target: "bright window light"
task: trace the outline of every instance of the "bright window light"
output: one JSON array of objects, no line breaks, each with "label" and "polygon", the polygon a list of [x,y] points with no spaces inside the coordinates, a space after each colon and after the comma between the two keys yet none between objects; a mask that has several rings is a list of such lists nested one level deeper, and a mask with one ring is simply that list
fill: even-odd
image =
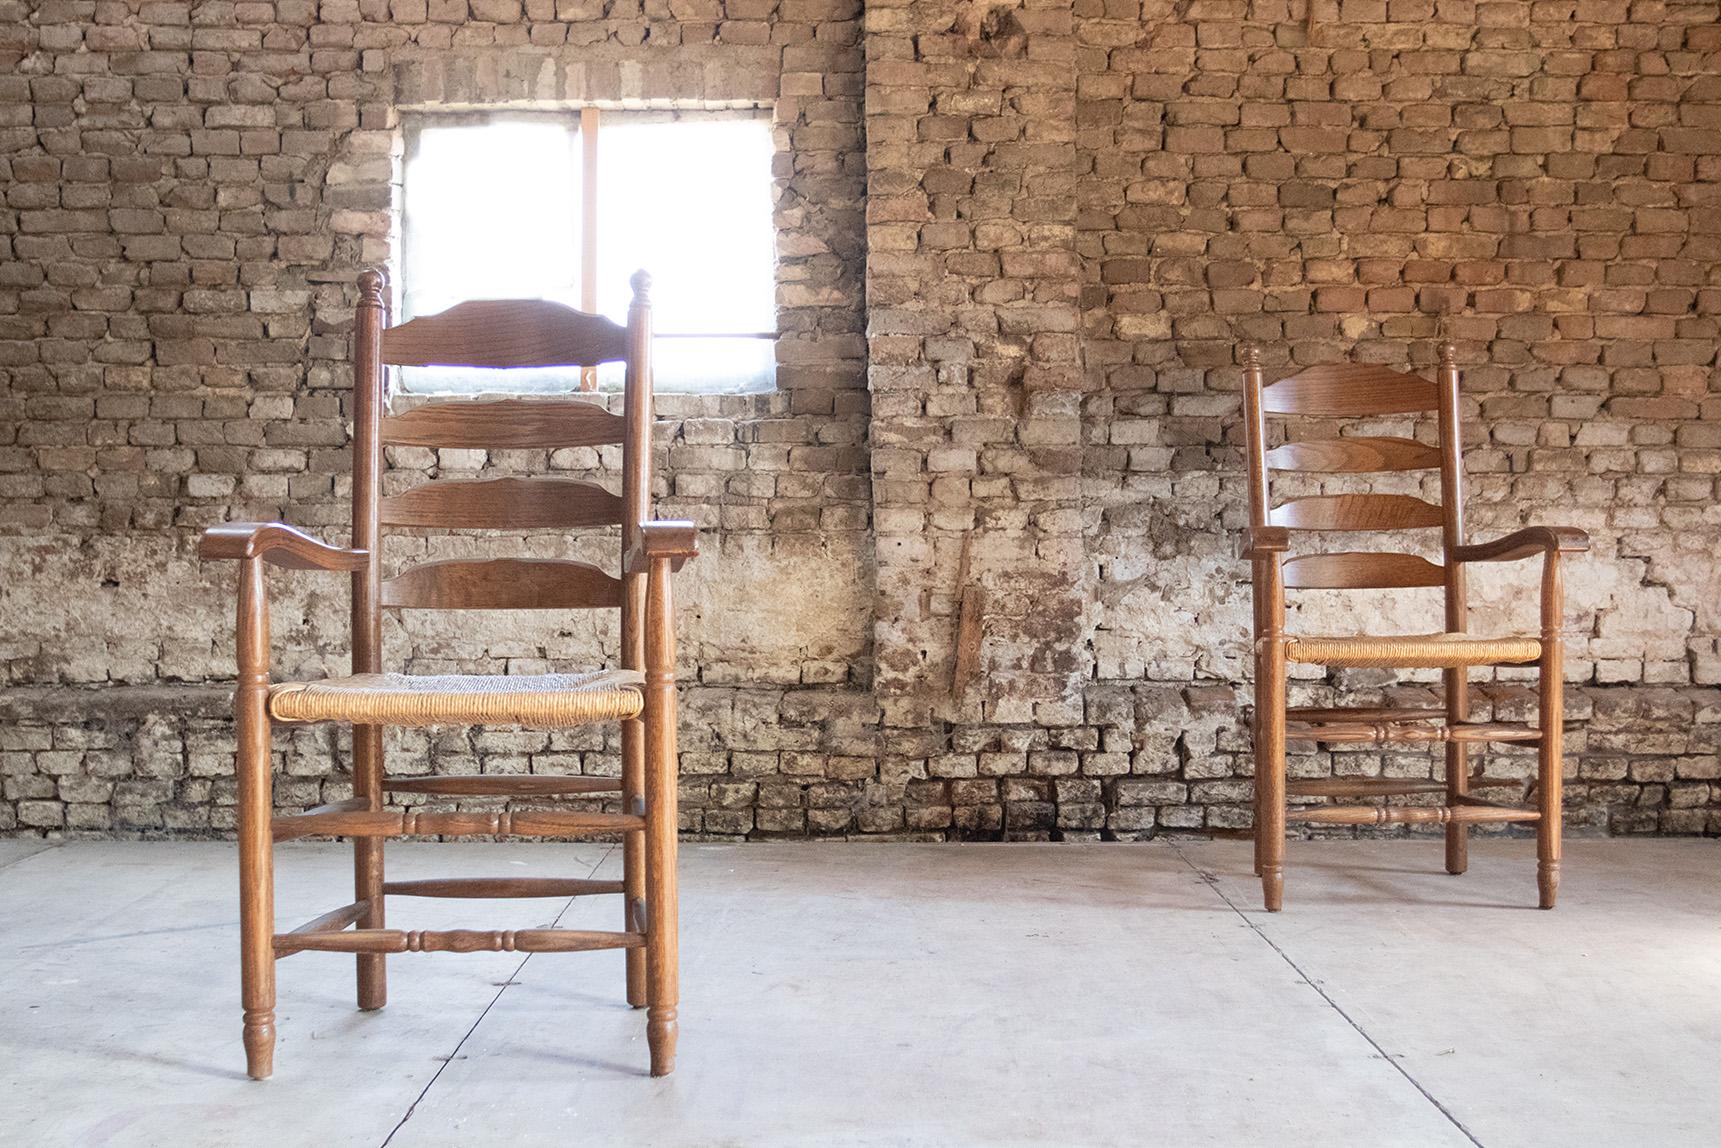
[{"label": "bright window light", "polygon": [[[629,277],[643,267],[653,278],[653,375],[659,391],[727,393],[768,390],[774,385],[775,279],[770,127],[764,118],[702,115],[673,118],[664,113],[601,112],[596,139],[597,310],[623,323],[631,296]],[[423,124],[413,136],[404,173],[404,318],[437,313],[465,299],[541,298],[581,306],[582,163],[577,112],[564,118]],[[422,392],[577,391],[580,372],[555,369],[498,372],[466,368],[412,368],[404,372],[405,389]],[[614,363],[597,374],[603,389],[621,386],[622,367]]]},{"label": "bright window light", "polygon": [[564,126],[551,123],[500,122],[486,125],[426,128],[419,133],[416,152],[406,174],[404,205],[405,264],[404,305],[407,316],[434,314],[466,299],[508,297],[557,298],[577,302],[580,276],[579,243],[580,199],[579,172],[572,134]]}]

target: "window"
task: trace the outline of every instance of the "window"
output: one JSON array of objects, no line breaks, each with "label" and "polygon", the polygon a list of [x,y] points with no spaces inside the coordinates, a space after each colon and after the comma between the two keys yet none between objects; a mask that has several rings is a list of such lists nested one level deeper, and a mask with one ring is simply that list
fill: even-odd
[{"label": "window", "polygon": [[[625,320],[632,272],[643,267],[653,275],[654,379],[659,391],[766,391],[774,385],[775,281],[770,122],[757,113],[586,111],[559,115],[426,118],[409,127],[403,194],[403,318],[437,313],[467,298],[544,298]],[[582,381],[579,371],[542,370],[498,372],[464,368],[406,369],[403,384],[410,391],[560,391],[621,386],[621,366],[614,363]]]}]

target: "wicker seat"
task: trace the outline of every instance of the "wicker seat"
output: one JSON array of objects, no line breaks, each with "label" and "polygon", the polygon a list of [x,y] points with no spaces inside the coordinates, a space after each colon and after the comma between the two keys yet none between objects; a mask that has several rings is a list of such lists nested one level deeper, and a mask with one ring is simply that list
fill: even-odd
[{"label": "wicker seat", "polygon": [[1338,667],[1444,668],[1537,662],[1541,655],[1541,641],[1534,636],[1477,637],[1464,633],[1381,636],[1312,636],[1288,635],[1285,639],[1285,656],[1290,662],[1319,664]]},{"label": "wicker seat", "polygon": [[270,688],[270,716],[282,722],[338,721],[408,727],[448,724],[509,725],[538,729],[553,729],[637,717],[643,708],[643,675],[627,669],[577,674],[521,675],[441,675],[361,674],[306,683],[279,683]]}]

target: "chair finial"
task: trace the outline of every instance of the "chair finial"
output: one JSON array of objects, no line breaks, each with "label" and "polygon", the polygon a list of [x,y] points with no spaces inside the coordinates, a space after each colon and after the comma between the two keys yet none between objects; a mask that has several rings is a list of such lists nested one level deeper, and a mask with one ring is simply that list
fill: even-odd
[{"label": "chair finial", "polygon": [[1258,345],[1253,343],[1244,344],[1242,351],[1243,366],[1247,369],[1257,369],[1261,368],[1260,350]]},{"label": "chair finial", "polygon": [[385,274],[380,269],[368,268],[358,274],[357,282],[362,302],[379,307],[384,306],[384,290],[387,282]]},{"label": "chair finial", "polygon": [[645,269],[638,269],[630,278],[630,283],[636,303],[648,304],[651,300],[652,277]]},{"label": "chair finial", "polygon": [[1438,352],[1439,362],[1442,367],[1456,367],[1456,350],[1455,345],[1450,339],[1443,339],[1439,345]]}]

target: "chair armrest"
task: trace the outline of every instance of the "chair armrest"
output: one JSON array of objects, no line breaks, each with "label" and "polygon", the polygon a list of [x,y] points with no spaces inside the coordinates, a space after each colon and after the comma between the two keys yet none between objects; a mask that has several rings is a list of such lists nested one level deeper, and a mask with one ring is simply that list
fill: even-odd
[{"label": "chair armrest", "polygon": [[1584,553],[1590,547],[1587,533],[1580,529],[1569,527],[1528,527],[1491,542],[1461,545],[1455,548],[1451,556],[1456,561],[1464,563],[1514,561],[1542,554]]},{"label": "chair armrest", "polygon": [[198,554],[205,559],[228,560],[262,559],[272,564],[286,568],[331,571],[360,571],[368,565],[368,551],[332,547],[303,532],[281,523],[240,523],[221,524],[206,530],[200,541]]},{"label": "chair armrest", "polygon": [[1240,558],[1253,560],[1288,551],[1289,547],[1289,528],[1277,526],[1251,526],[1244,528],[1238,543],[1237,553]]},{"label": "chair armrest", "polygon": [[624,571],[629,573],[642,572],[651,561],[668,559],[671,571],[677,571],[689,560],[698,555],[697,528],[693,522],[681,520],[665,520],[641,523],[639,540],[624,562]]}]

